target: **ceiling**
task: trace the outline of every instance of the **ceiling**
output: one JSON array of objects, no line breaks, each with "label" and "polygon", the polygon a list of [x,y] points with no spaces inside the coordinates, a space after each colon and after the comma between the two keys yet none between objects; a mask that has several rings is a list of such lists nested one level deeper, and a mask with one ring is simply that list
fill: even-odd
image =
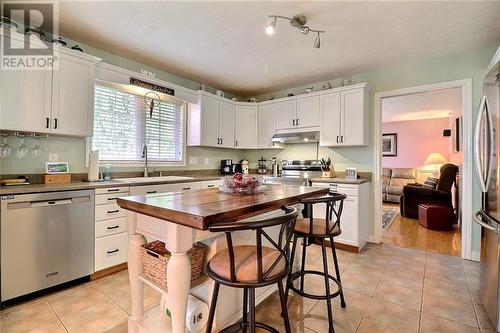
[{"label": "ceiling", "polygon": [[461,114],[462,110],[462,99],[461,88],[452,88],[440,90],[383,98],[382,101],[382,123],[390,122],[429,119],[449,117],[452,114]]},{"label": "ceiling", "polygon": [[[61,1],[59,6],[61,35],[181,76],[209,84],[241,96],[247,96],[274,91],[302,84],[346,76],[405,61],[442,56],[484,46],[497,44],[500,40],[499,1],[477,1],[467,2],[445,1],[436,2],[374,1],[295,1],[291,2],[277,1],[258,2],[249,1]],[[321,38],[321,49],[313,49],[314,33],[305,36],[284,21],[278,21],[276,33],[271,37],[265,34],[264,29],[268,21],[267,15],[276,14],[290,17],[299,13],[306,15],[311,28],[327,30]]]}]

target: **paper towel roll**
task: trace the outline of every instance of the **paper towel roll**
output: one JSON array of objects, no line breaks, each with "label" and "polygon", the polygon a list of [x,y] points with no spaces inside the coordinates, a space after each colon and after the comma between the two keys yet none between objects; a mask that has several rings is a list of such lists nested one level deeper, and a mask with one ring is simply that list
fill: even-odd
[{"label": "paper towel roll", "polygon": [[88,180],[90,181],[95,181],[99,180],[99,151],[91,151],[89,154],[89,159]]},{"label": "paper towel roll", "polygon": [[[194,296],[189,295],[188,302],[185,325],[188,331],[192,333],[196,333],[203,332],[208,320],[208,316],[209,310],[208,305],[201,300]],[[168,296],[165,294],[163,294],[160,304],[160,309],[170,318],[170,313],[168,309]]]}]

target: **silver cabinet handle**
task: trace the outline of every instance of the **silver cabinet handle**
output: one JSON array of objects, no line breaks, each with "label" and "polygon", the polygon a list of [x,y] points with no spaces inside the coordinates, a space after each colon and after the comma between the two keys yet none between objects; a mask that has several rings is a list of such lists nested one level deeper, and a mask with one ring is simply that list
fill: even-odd
[{"label": "silver cabinet handle", "polygon": [[486,229],[494,232],[498,234],[498,229],[483,221],[482,222],[482,218],[490,219],[486,216],[481,211],[477,211],[473,216],[474,221]]},{"label": "silver cabinet handle", "polygon": [[72,199],[61,199],[57,200],[52,200],[44,201],[32,202],[30,203],[30,207],[36,207],[53,206],[58,205],[71,204],[73,203]]}]

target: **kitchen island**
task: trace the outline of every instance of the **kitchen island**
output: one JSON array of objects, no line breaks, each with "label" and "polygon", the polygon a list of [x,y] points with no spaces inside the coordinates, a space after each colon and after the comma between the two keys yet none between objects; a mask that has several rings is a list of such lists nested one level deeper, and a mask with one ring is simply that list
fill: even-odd
[{"label": "kitchen island", "polygon": [[[186,312],[191,284],[191,266],[187,251],[192,247],[195,240],[208,239],[210,232],[206,229],[213,223],[240,220],[279,209],[283,205],[294,205],[304,198],[322,195],[328,192],[328,188],[319,188],[298,186],[267,185],[263,193],[246,196],[235,196],[223,193],[216,189],[207,189],[190,192],[178,192],[118,198],[117,204],[128,211],[128,226],[129,240],[128,265],[132,296],[131,316],[128,323],[128,332],[163,332],[184,333]],[[171,314],[171,321],[166,316],[156,309],[145,314],[143,307],[143,283],[149,283],[142,275],[141,246],[146,243],[145,237],[163,241],[171,254],[167,270],[168,300],[168,308]]]}]

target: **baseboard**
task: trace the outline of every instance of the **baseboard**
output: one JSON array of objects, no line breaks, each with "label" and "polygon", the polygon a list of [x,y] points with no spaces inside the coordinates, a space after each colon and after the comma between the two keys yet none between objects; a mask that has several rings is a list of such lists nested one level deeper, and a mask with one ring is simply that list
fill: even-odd
[{"label": "baseboard", "polygon": [[373,235],[369,235],[367,241],[367,242],[379,244],[380,242],[381,241],[376,240],[375,236]]},{"label": "baseboard", "polygon": [[471,259],[472,261],[476,261],[479,262],[480,260],[480,252],[478,251],[472,251],[471,254]]},{"label": "baseboard", "polygon": [[127,269],[127,264],[126,262],[121,264],[107,268],[103,270],[98,271],[91,275],[91,280],[95,280],[121,271]]}]

